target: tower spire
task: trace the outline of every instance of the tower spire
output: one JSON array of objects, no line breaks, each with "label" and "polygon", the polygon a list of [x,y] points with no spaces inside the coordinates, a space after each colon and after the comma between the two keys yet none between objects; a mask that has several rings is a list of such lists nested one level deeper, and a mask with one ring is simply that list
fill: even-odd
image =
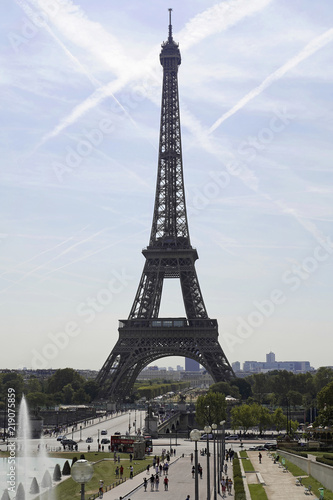
[{"label": "tower spire", "polygon": [[172,8],[167,9],[169,10],[169,32],[168,41],[171,42],[173,40],[172,35],[172,29],[171,16]]}]

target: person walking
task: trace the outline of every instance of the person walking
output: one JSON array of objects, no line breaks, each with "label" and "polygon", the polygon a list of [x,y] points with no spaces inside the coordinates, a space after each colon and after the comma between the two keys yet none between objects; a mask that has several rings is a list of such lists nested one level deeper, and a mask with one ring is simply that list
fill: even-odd
[{"label": "person walking", "polygon": [[155,491],[157,491],[158,493],[159,489],[159,475],[158,472],[155,476]]},{"label": "person walking", "polygon": [[134,469],[132,465],[130,468],[130,479],[133,479],[133,475]]},{"label": "person walking", "polygon": [[168,486],[169,480],[167,476],[165,476],[164,479],[164,490],[167,491],[168,491]]},{"label": "person walking", "polygon": [[261,464],[262,455],[259,451],[258,459],[259,457],[259,464]]},{"label": "person walking", "polygon": [[192,478],[195,478],[195,466],[192,466]]},{"label": "person walking", "polygon": [[227,462],[226,464],[225,462],[224,469],[225,474],[227,474],[228,468]]},{"label": "person walking", "polygon": [[150,478],[151,487],[151,491],[154,491],[154,487],[155,479],[154,475],[152,474]]},{"label": "person walking", "polygon": [[121,465],[119,470],[120,472],[120,477],[122,480],[124,470],[122,465]]},{"label": "person walking", "polygon": [[146,476],[143,480],[144,490],[146,493],[147,489],[147,484],[148,482]]},{"label": "person walking", "polygon": [[186,500],[190,500],[190,495],[187,495]]},{"label": "person walking", "polygon": [[190,457],[191,459],[191,464],[193,464],[193,453],[192,452]]}]

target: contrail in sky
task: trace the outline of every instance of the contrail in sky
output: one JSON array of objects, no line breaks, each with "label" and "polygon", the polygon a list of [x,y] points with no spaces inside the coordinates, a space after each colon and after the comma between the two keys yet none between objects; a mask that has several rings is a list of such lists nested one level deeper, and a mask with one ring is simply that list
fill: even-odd
[{"label": "contrail in sky", "polygon": [[[266,7],[273,0],[252,0],[252,3],[247,0],[231,0],[228,2],[221,2],[211,8],[207,9],[190,20],[183,29],[179,33],[180,42],[183,50],[187,50],[194,44],[215,33],[226,29],[234,25],[246,17],[254,14]],[[87,112],[95,107],[105,99],[111,96],[115,98],[114,94],[123,88],[134,79],[146,78],[148,70],[152,73],[156,63],[152,61],[146,61],[144,68],[144,73],[140,73],[140,68],[133,72],[128,71],[129,61],[124,59],[123,54],[115,54],[113,58],[117,78],[108,84],[99,87],[86,99],[75,107],[69,115],[62,119],[60,123],[51,131],[43,136],[38,147],[51,138],[55,137],[70,125],[74,123]],[[78,29],[82,22],[88,37],[89,35],[89,29],[95,35],[96,23],[91,23],[85,18],[83,19],[79,11],[67,15],[68,22],[73,18],[77,24]],[[95,53],[100,49],[99,40],[95,41],[94,36],[91,36],[91,53]],[[72,35],[73,41],[80,45],[82,43],[80,39],[76,40],[77,34],[75,31]],[[131,61],[136,67],[136,61]],[[101,26],[101,31],[104,32],[104,28]],[[61,30],[61,25],[57,27]]]},{"label": "contrail in sky", "polygon": [[301,62],[313,54],[333,40],[333,28],[331,28],[310,42],[295,56],[288,61],[277,70],[266,78],[262,83],[247,94],[232,108],[218,119],[210,128],[208,132],[210,134],[216,130],[222,123],[241,109],[251,100],[257,96],[273,83],[295,67]]}]

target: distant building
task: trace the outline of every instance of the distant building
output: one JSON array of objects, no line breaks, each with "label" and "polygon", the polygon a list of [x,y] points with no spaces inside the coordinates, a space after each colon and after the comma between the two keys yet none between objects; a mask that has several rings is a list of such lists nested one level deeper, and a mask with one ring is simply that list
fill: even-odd
[{"label": "distant building", "polygon": [[[310,361],[276,361],[275,357],[275,353],[271,352],[266,355],[266,362],[250,361],[245,361],[243,364],[243,373],[263,373],[274,370],[285,370],[290,371],[294,373],[304,373],[315,370],[310,366]],[[239,362],[236,362],[232,365],[235,372],[238,371],[233,367]]]},{"label": "distant building", "polygon": [[188,358],[185,358],[185,371],[188,372],[188,371],[195,372],[199,372],[200,370],[200,364],[196,361],[192,359]]},{"label": "distant building", "polygon": [[237,361],[233,363],[232,364],[232,368],[234,372],[238,372],[241,371],[240,363],[241,362]]}]

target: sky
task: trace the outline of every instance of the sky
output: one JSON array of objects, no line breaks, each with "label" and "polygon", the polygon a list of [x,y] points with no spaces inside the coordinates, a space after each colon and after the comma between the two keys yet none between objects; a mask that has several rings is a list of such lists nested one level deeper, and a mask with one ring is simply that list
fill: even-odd
[{"label": "sky", "polygon": [[[162,0],[116,2],[112,0],[4,0],[0,5],[1,117],[1,139],[0,314],[2,342],[0,368],[101,368],[118,339],[118,321],[128,317],[144,265],[142,249],[148,245],[153,212],[157,167],[162,76],[159,53],[168,33],[168,8],[172,8],[173,35],[181,50],[182,62],[178,72],[181,117],[184,175],[191,244],[198,250],[197,273],[209,317],[218,319],[220,343],[230,363],[249,360],[265,361],[265,354],[274,351],[277,360],[309,361],[314,368],[332,365],[333,246],[332,89],[333,6],[331,1],[289,0],[184,0],[173,5]],[[165,280],[160,317],[185,316],[179,280]],[[182,357],[158,360],[160,366],[185,365]]]}]

